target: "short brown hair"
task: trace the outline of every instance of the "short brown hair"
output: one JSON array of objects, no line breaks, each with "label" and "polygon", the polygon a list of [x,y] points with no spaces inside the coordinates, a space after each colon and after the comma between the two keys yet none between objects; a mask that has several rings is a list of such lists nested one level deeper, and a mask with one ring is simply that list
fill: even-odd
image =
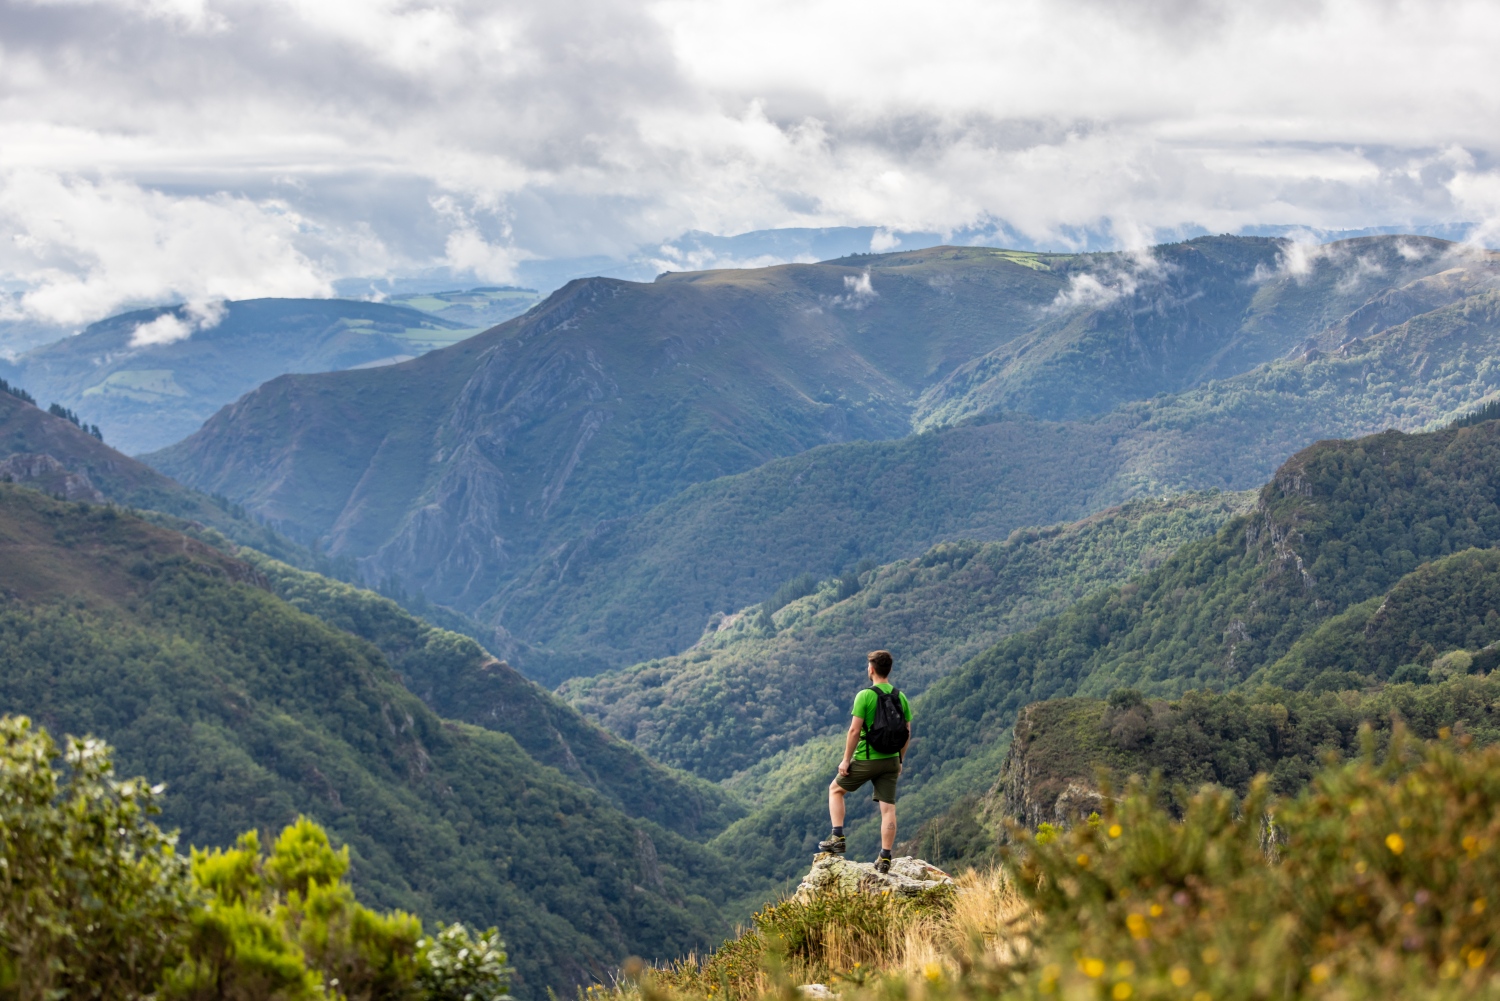
[{"label": "short brown hair", "polygon": [[867,656],[868,661],[879,677],[888,677],[891,672],[893,664],[893,656],[886,650],[876,650],[870,652]]}]

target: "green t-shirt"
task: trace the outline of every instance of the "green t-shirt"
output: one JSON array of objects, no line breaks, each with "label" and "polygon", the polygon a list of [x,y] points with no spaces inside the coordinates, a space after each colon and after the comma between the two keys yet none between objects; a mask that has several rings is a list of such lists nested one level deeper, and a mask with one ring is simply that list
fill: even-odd
[{"label": "green t-shirt", "polygon": [[[860,691],[856,697],[851,710],[851,716],[862,718],[868,728],[873,725],[877,706],[877,697],[873,689],[868,688]],[[855,752],[855,760],[871,759],[876,760],[898,757],[899,752],[883,753],[873,751],[867,747],[865,738],[862,733]],[[904,716],[908,722],[912,719],[912,711],[905,692],[900,692],[899,698]],[[882,683],[876,686],[883,692],[888,693],[894,689],[890,683]]]}]

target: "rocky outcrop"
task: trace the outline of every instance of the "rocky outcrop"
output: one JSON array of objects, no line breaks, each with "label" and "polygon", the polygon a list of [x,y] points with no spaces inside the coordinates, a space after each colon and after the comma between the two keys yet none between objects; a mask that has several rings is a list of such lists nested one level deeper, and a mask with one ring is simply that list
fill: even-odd
[{"label": "rocky outcrop", "polygon": [[92,503],[105,503],[105,497],[96,487],[85,472],[71,470],[62,462],[48,454],[20,453],[11,455],[0,462],[0,480],[32,486],[69,501],[86,501]]},{"label": "rocky outcrop", "polygon": [[955,892],[955,883],[948,874],[923,860],[909,857],[894,858],[889,874],[876,873],[873,863],[856,862],[838,855],[819,853],[794,895],[794,899],[807,899],[821,893],[863,893],[878,894],[889,893],[895,896],[914,899],[931,899],[944,897]]}]

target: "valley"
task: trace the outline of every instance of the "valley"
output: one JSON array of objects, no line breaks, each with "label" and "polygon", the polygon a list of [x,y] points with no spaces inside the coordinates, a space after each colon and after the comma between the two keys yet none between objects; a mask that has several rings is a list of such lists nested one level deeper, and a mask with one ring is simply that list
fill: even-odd
[{"label": "valley", "polygon": [[[1500,662],[1500,421],[1500,286],[1495,255],[1431,239],[1374,236],[1311,249],[1274,238],[1208,237],[1134,254],[1063,255],[952,247],[753,269],[667,274],[651,284],[586,278],[478,334],[463,316],[529,303],[521,289],[409,297],[407,339],[430,336],[418,357],[360,368],[332,359],[351,344],[382,351],[340,305],[275,305],[262,342],[247,333],[257,302],[233,303],[221,326],[250,357],[284,366],[289,339],[321,373],[280,369],[199,416],[140,397],[116,419],[175,443],[136,458],[17,393],[0,391],[0,707],[60,734],[91,732],[114,745],[121,770],[167,784],[162,822],[199,847],[311,818],[351,852],[350,884],[370,905],[500,928],[527,1001],[607,979],[630,954],[663,961],[711,948],[802,874],[827,826],[826,785],[867,649],[890,648],[918,727],[900,786],[903,846],[953,868],[994,865],[1015,822],[1069,825],[1103,802],[1097,780],[1150,773],[1248,794],[1257,771],[1283,796],[1298,796],[1323,759],[1391,741],[1393,714],[1423,738],[1446,731],[1494,741],[1492,669]],[[870,802],[857,796],[847,821],[851,854],[873,855],[878,830]],[[205,369],[200,404],[231,386],[221,352]],[[173,365],[196,367],[207,329],[174,343]],[[82,372],[84,341],[46,364]],[[129,338],[127,320],[84,337]]]}]

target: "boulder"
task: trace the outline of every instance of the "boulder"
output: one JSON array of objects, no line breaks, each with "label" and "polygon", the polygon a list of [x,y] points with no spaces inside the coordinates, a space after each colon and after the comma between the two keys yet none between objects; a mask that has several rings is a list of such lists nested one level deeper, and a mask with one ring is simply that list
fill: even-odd
[{"label": "boulder", "polygon": [[815,856],[812,867],[797,889],[795,898],[802,899],[824,892],[887,894],[908,898],[941,898],[955,893],[955,883],[948,874],[923,860],[907,856],[893,859],[890,872],[886,874],[876,872],[873,863],[856,862],[839,855],[821,853]]}]

